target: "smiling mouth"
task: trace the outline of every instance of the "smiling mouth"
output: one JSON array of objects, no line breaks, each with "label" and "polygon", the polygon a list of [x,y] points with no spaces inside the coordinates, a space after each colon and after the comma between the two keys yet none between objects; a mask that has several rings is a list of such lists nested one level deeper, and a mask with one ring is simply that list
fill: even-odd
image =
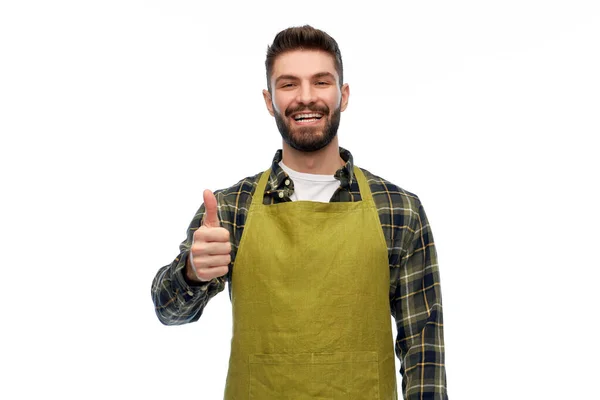
[{"label": "smiling mouth", "polygon": [[302,125],[315,123],[319,121],[323,116],[323,114],[319,113],[300,113],[298,114],[297,114],[292,117],[297,124],[302,124]]}]

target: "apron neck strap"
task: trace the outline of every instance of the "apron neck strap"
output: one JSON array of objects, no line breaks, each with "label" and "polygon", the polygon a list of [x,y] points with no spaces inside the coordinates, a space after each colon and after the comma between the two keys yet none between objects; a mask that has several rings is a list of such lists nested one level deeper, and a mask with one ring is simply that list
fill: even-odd
[{"label": "apron neck strap", "polygon": [[371,191],[366,178],[364,174],[361,169],[353,165],[354,176],[358,183],[362,201],[367,201],[371,202],[373,200]]},{"label": "apron neck strap", "polygon": [[259,180],[253,196],[252,202],[252,206],[257,205],[262,205],[263,203],[264,192],[266,187],[266,184],[270,176],[271,168],[270,168],[263,172]]},{"label": "apron neck strap", "polygon": [[[353,165],[354,176],[358,183],[362,201],[372,201],[372,194],[368,185],[367,180],[362,171],[357,167]],[[258,204],[259,205],[263,205],[264,192],[266,187],[267,181],[270,179],[271,167],[261,174],[261,175],[254,193],[252,201],[252,205]]]}]

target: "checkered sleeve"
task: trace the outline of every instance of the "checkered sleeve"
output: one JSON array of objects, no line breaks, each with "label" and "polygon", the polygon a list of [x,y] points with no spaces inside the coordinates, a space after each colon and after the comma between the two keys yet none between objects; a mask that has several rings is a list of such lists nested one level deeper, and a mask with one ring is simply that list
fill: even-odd
[{"label": "checkered sleeve", "polygon": [[187,236],[180,246],[180,253],[172,263],[161,268],[156,275],[152,283],[151,294],[159,321],[165,325],[179,325],[197,321],[202,314],[205,307],[209,300],[224,289],[226,277],[219,277],[204,283],[196,284],[189,282],[185,276],[186,265],[194,233],[201,225],[204,215],[204,205],[202,205],[195,215],[187,230]]},{"label": "checkered sleeve", "polygon": [[437,256],[431,230],[423,206],[417,197],[410,200],[411,216],[406,237],[403,244],[404,250],[400,261],[399,275],[392,307],[397,326],[396,353],[401,361],[402,391],[405,400],[429,399],[434,400],[448,400],[446,381],[441,292]]}]

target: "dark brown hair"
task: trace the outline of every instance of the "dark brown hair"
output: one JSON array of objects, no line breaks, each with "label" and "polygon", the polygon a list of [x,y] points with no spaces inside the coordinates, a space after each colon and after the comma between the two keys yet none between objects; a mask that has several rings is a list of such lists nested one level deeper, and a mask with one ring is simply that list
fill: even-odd
[{"label": "dark brown hair", "polygon": [[339,76],[339,84],[342,85],[343,81],[343,64],[340,50],[336,41],[325,32],[308,25],[298,27],[290,27],[278,33],[275,37],[272,44],[267,48],[267,54],[265,64],[266,68],[267,86],[270,93],[271,91],[271,84],[270,80],[274,63],[277,56],[289,51],[302,49],[311,50],[321,50],[330,54],[333,56],[336,70]]}]

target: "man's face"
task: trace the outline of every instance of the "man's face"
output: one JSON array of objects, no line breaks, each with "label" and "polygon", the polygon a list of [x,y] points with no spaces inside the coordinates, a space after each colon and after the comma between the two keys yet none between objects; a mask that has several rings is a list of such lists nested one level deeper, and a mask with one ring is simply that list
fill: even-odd
[{"label": "man's face", "polygon": [[346,83],[340,88],[338,75],[335,69],[334,58],[326,52],[315,50],[296,50],[279,55],[274,62],[271,80],[271,94],[264,89],[263,94],[268,110],[275,120],[284,141],[294,149],[305,152],[311,152],[316,151],[326,146],[335,138],[339,124],[341,112],[346,109],[349,95],[349,88]]}]

